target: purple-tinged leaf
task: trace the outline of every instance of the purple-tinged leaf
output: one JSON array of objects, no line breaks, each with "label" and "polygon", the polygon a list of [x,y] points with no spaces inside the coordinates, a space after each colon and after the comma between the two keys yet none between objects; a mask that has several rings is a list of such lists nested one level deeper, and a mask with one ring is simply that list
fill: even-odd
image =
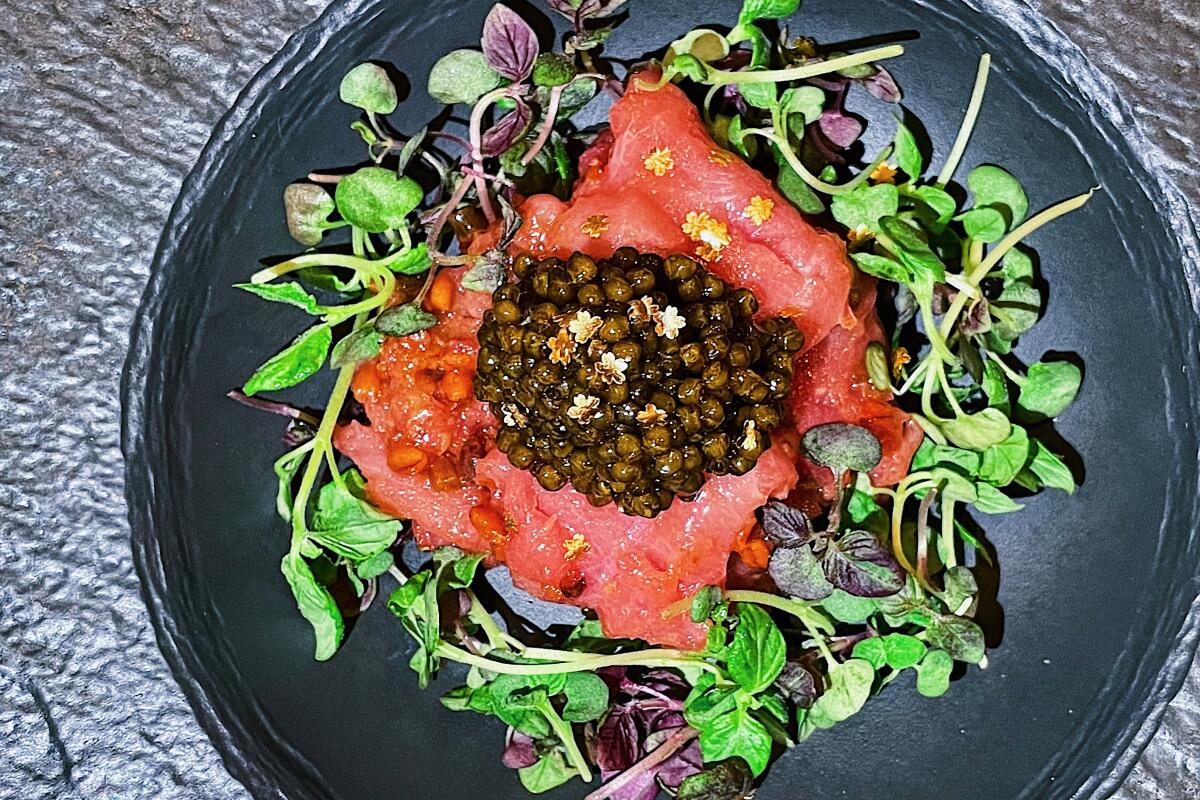
[{"label": "purple-tinged leaf", "polygon": [[483,52],[488,64],[499,74],[514,81],[522,81],[530,75],[539,50],[536,33],[517,13],[502,4],[496,4],[489,13],[484,24],[481,42]]},{"label": "purple-tinged leaf", "polygon": [[[668,777],[681,780],[699,767],[692,767],[695,755],[685,755],[696,741],[697,731],[686,726],[681,726],[655,737],[651,742],[647,742],[649,752],[632,766],[613,776],[602,786],[587,796],[586,800],[654,800],[659,792],[658,776],[665,768],[669,773]],[[604,776],[609,777],[610,773],[605,772]]]},{"label": "purple-tinged leaf", "polygon": [[991,329],[991,318],[988,303],[984,298],[972,304],[958,324],[959,329],[964,335],[969,336],[984,333]]},{"label": "purple-tinged leaf", "polygon": [[857,118],[842,113],[835,109],[830,109],[823,112],[818,123],[822,132],[829,140],[834,145],[841,148],[849,148],[862,134],[864,129],[863,125]]},{"label": "purple-tinged leaf", "polygon": [[598,728],[595,743],[595,763],[601,770],[612,771],[623,771],[633,765],[639,759],[641,750],[639,729],[637,723],[637,712],[629,706],[616,707]]},{"label": "purple-tinged leaf", "polygon": [[809,600],[821,600],[830,595],[834,587],[826,578],[824,568],[808,545],[799,547],[777,548],[771,555],[768,566],[768,573],[780,591],[789,596]]},{"label": "purple-tinged leaf", "polygon": [[878,71],[875,75],[860,81],[864,88],[873,96],[887,103],[899,103],[903,94],[891,75],[884,67],[877,67]]},{"label": "purple-tinged leaf", "polygon": [[577,28],[581,26],[583,22],[589,19],[596,19],[613,16],[628,0],[547,0],[550,8],[576,23]]},{"label": "purple-tinged leaf", "polygon": [[528,128],[532,118],[532,110],[526,102],[519,98],[515,98],[515,106],[513,110],[502,118],[483,134],[481,142],[481,153],[486,157],[496,156],[506,151],[522,137]]},{"label": "purple-tinged leaf", "polygon": [[763,508],[762,525],[767,540],[780,547],[798,547],[809,542],[814,535],[809,518],[803,511],[778,501],[771,501]]},{"label": "purple-tinged leaf", "polygon": [[849,594],[860,597],[885,597],[897,594],[904,586],[904,573],[892,555],[875,535],[866,531],[851,531],[836,541],[831,543],[822,559],[825,576],[830,583]]},{"label": "purple-tinged leaf", "polygon": [[814,674],[797,662],[792,661],[785,664],[774,684],[785,696],[792,703],[799,708],[810,708],[820,692]]},{"label": "purple-tinged leaf", "polygon": [[509,727],[505,748],[502,757],[502,764],[511,769],[520,769],[532,766],[538,762],[539,758],[535,748],[535,739]]}]

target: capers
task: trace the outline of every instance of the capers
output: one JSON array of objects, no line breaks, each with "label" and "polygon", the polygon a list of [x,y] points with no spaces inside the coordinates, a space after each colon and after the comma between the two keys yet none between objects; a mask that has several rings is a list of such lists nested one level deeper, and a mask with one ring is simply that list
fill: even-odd
[{"label": "capers", "polygon": [[788,319],[754,319],[759,304],[751,291],[730,286],[686,255],[659,256],[622,247],[606,260],[576,253],[566,260],[519,254],[512,259],[512,279],[498,287],[480,328],[475,396],[488,404],[501,423],[496,445],[516,467],[529,470],[542,487],[553,492],[569,483],[597,507],[615,501],[624,513],[653,518],[679,498],[690,499],[700,492],[707,474],[745,474],[770,445],[769,432],[780,424],[792,376],[794,357],[804,343],[799,329]]}]

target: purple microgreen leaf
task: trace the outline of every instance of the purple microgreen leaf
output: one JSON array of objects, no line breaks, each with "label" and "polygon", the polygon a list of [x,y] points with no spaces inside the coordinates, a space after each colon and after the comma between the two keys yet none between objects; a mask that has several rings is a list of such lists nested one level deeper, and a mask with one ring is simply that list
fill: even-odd
[{"label": "purple microgreen leaf", "polygon": [[787,662],[781,671],[774,684],[785,696],[792,703],[799,708],[810,708],[820,692],[814,674],[797,662]]},{"label": "purple microgreen leaf", "polygon": [[809,428],[804,434],[801,441],[801,450],[805,456],[815,463],[831,469],[838,478],[846,471],[867,472],[877,466],[882,458],[882,447],[877,437],[868,429],[848,423],[830,422]]},{"label": "purple microgreen leaf", "polygon": [[830,544],[822,560],[825,576],[830,583],[849,594],[859,597],[884,597],[894,595],[904,587],[904,573],[894,557],[874,534],[866,531],[852,531]]},{"label": "purple microgreen leaf", "polygon": [[830,595],[834,587],[827,579],[822,565],[809,546],[787,548],[778,548],[772,553],[768,565],[768,573],[781,592],[791,597],[796,597],[807,600],[821,600]]},{"label": "purple microgreen leaf", "polygon": [[840,148],[847,148],[854,144],[862,134],[864,129],[863,125],[857,118],[843,113],[836,109],[828,109],[822,113],[818,123],[822,132],[831,143]]},{"label": "purple microgreen leaf", "polygon": [[901,91],[891,74],[884,67],[877,67],[878,72],[874,75],[861,81],[861,85],[873,96],[887,103],[896,103],[900,102],[902,95]]},{"label": "purple microgreen leaf", "polygon": [[991,320],[988,303],[985,299],[980,299],[970,306],[958,325],[959,329],[964,335],[969,336],[985,333],[991,329]]},{"label": "purple microgreen leaf", "polygon": [[623,771],[633,765],[639,757],[641,748],[639,731],[637,721],[637,713],[632,706],[622,706],[613,710],[597,730],[595,761],[598,768],[607,771]]},{"label": "purple microgreen leaf", "polygon": [[799,547],[810,541],[814,534],[808,517],[803,511],[778,501],[771,501],[763,508],[762,525],[767,540],[780,547]]},{"label": "purple microgreen leaf", "polygon": [[481,293],[490,294],[496,290],[503,281],[505,276],[507,261],[504,251],[497,249],[492,249],[476,257],[472,266],[463,276],[462,285],[467,290]]},{"label": "purple microgreen leaf", "polygon": [[515,12],[503,4],[496,4],[489,13],[484,24],[481,42],[483,51],[488,63],[496,72],[513,81],[522,81],[530,75],[539,51],[536,34],[530,25]]},{"label": "purple microgreen leaf", "polygon": [[529,105],[522,99],[516,97],[514,110],[502,118],[483,134],[481,141],[481,152],[486,157],[496,156],[507,150],[521,138],[527,130],[532,119],[532,111]]},{"label": "purple microgreen leaf", "polygon": [[535,746],[535,740],[531,737],[510,727],[508,733],[505,747],[502,757],[502,764],[511,769],[520,769],[533,766],[539,759]]}]

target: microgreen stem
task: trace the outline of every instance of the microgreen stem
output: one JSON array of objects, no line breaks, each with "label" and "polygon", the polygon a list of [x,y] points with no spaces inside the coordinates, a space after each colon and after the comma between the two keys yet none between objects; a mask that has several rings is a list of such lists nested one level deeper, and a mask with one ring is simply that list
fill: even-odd
[{"label": "microgreen stem", "polygon": [[658,648],[603,656],[598,655],[585,659],[545,664],[517,664],[475,655],[443,641],[436,649],[436,656],[498,673],[521,675],[542,675],[569,672],[592,671],[609,666],[637,666],[674,668],[687,667],[698,667],[720,675],[720,668],[705,661],[696,655],[682,651]]},{"label": "microgreen stem", "polygon": [[567,757],[584,782],[591,782],[592,774],[586,759],[578,747],[572,726],[564,721],[547,699],[543,698],[540,710],[554,732],[562,742],[567,753]]},{"label": "microgreen stem", "polygon": [[955,545],[954,520],[955,499],[944,495],[941,502],[941,535],[939,553],[946,568],[952,568],[958,565]]},{"label": "microgreen stem", "polygon": [[321,252],[308,253],[260,270],[251,276],[250,283],[266,283],[291,272],[308,267],[321,266],[348,268],[356,272],[373,274],[382,272],[405,255],[407,250],[398,250],[380,259],[371,260],[356,256]]},{"label": "microgreen stem", "polygon": [[787,140],[766,128],[744,130],[745,135],[757,135],[774,143],[793,170],[809,185],[814,189],[829,195],[836,195],[848,193],[866,181],[874,170],[889,157],[892,151],[892,145],[885,146],[869,166],[843,184],[832,184],[824,181],[807,169],[794,152]]},{"label": "microgreen stem", "polygon": [[1027,379],[1022,375],[1011,367],[997,354],[990,350],[985,351],[989,358],[996,362],[1001,369],[1008,377],[1011,380],[1019,386],[1024,385]]},{"label": "microgreen stem", "polygon": [[670,758],[700,734],[697,730],[685,725],[669,736],[653,751],[642,759],[584,798],[584,800],[607,800],[628,785]]},{"label": "microgreen stem", "polygon": [[309,456],[301,482],[292,506],[292,550],[297,552],[307,533],[307,524],[306,513],[307,505],[322,463],[325,449],[332,447],[331,442],[332,434],[354,375],[356,365],[350,364],[343,367],[339,372],[329,401],[314,439],[312,452]]},{"label": "microgreen stem", "polygon": [[732,602],[745,602],[773,608],[788,614],[831,636],[835,631],[834,625],[821,612],[805,602],[755,590],[730,590],[725,592],[726,599]]},{"label": "microgreen stem", "polygon": [[[472,111],[469,124],[469,138],[471,146],[470,154],[472,161],[472,166],[479,172],[483,172],[483,155],[481,151],[482,137],[482,124],[483,118],[489,108],[497,101],[509,94],[509,87],[501,87],[486,94],[477,102]],[[492,206],[485,179],[475,175],[474,182],[481,207],[489,224],[493,223],[496,218],[495,212]]]},{"label": "microgreen stem", "polygon": [[[1087,192],[1060,202],[1044,210],[1022,223],[997,243],[970,273],[967,280],[975,287],[996,267],[1007,252],[1033,232],[1055,219],[1080,208],[1090,200],[1096,190],[1092,189]],[[944,318],[941,331],[944,338],[952,332],[958,316],[965,306],[967,299],[961,292],[953,301]]]},{"label": "microgreen stem", "polygon": [[956,416],[962,417],[964,412],[954,395],[948,378],[945,371],[945,366],[944,362],[939,361],[936,366],[937,376],[943,392],[947,401],[953,410]]},{"label": "microgreen stem", "polygon": [[719,70],[709,70],[709,82],[716,85],[755,83],[773,83],[803,80],[860,65],[894,58],[904,53],[904,47],[900,45],[890,45],[859,53],[851,54],[788,69],[734,72]]},{"label": "microgreen stem", "polygon": [[471,604],[468,613],[468,617],[482,628],[491,648],[502,650],[509,649],[509,640],[479,600],[474,591],[468,588],[466,592]]},{"label": "microgreen stem", "polygon": [[555,125],[562,94],[566,87],[570,85],[569,83],[553,87],[550,92],[549,101],[545,113],[545,120],[537,138],[523,157],[522,164],[527,165],[531,163],[549,140]]},{"label": "microgreen stem", "polygon": [[937,495],[936,487],[929,490],[922,499],[919,505],[916,523],[916,542],[917,570],[916,574],[918,581],[924,585],[929,585],[928,560],[928,516],[932,505]]},{"label": "microgreen stem", "polygon": [[948,157],[937,179],[937,185],[944,186],[949,182],[964,154],[981,107],[986,87],[991,60],[990,54],[984,53],[980,58],[973,90],[957,136]]}]

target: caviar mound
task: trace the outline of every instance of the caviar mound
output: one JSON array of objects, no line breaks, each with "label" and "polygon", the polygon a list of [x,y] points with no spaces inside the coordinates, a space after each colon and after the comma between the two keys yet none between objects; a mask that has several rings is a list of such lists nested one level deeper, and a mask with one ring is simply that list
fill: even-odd
[{"label": "caviar mound", "polygon": [[754,319],[759,302],[747,288],[735,289],[685,255],[658,256],[626,247],[599,261],[578,252],[566,260],[519,254],[512,263],[513,280],[498,287],[480,328],[475,393],[502,423],[495,442],[513,466],[529,471],[543,488],[554,492],[569,483],[595,507],[613,503],[626,514],[651,518],[668,508],[675,499],[695,496],[709,475],[745,475],[770,446],[770,432],[781,423],[784,400],[790,392],[794,358],[803,343],[803,334],[789,319]]}]

